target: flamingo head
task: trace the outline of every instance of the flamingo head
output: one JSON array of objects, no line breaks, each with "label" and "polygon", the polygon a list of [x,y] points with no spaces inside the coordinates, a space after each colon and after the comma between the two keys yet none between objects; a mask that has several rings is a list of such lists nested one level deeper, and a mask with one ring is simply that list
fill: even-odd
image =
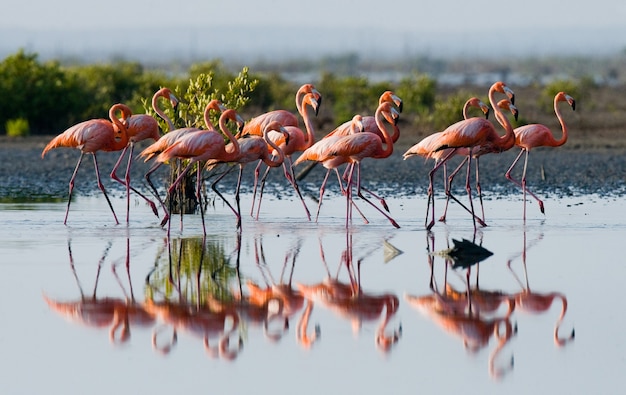
[{"label": "flamingo head", "polygon": [[396,105],[399,112],[402,112],[403,107],[403,103],[401,98],[396,95],[391,91],[386,91],[380,96],[379,101],[379,105],[383,103],[384,102],[391,102],[395,104]]},{"label": "flamingo head", "polygon": [[498,102],[498,107],[504,110],[510,111],[513,115],[516,121],[518,120],[518,110],[510,101],[506,99],[503,99]]},{"label": "flamingo head", "polygon": [[502,81],[498,81],[491,87],[497,92],[507,95],[507,96],[513,105],[515,96],[513,91],[503,82]]},{"label": "flamingo head", "polygon": [[564,92],[559,92],[556,96],[555,98],[555,102],[560,101],[567,101],[574,111],[575,111],[575,99],[566,93]]}]

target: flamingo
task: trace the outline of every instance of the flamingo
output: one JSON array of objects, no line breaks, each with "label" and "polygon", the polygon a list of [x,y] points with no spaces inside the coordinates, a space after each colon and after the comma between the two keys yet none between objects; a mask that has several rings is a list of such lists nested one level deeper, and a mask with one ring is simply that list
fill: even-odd
[{"label": "flamingo", "polygon": [[562,293],[557,291],[542,293],[531,290],[529,284],[526,259],[528,250],[536,243],[544,237],[542,233],[534,240],[527,244],[527,238],[526,231],[524,228],[523,237],[523,248],[521,252],[522,262],[525,280],[525,284],[521,281],[511,266],[512,262],[515,257],[511,258],[507,261],[507,266],[522,289],[521,291],[512,295],[518,310],[531,314],[541,314],[549,311],[555,301],[561,300],[561,310],[554,327],[553,338],[555,345],[562,346],[575,339],[575,328],[573,328],[570,334],[565,338],[559,334],[561,325],[565,317],[567,311],[568,303],[566,296]]},{"label": "flamingo", "polygon": [[[323,166],[328,170],[320,187],[320,195],[318,201],[318,205],[315,220],[318,220],[319,215],[327,181],[331,170],[335,169],[342,194],[346,193],[342,184],[342,178],[339,174],[338,167],[347,162],[347,158],[337,156],[330,159],[323,161]],[[343,132],[339,132],[335,133],[331,132],[330,135],[320,140],[306,151],[306,156],[313,158],[325,155],[330,146],[343,137]],[[397,129],[395,125],[397,121],[398,112],[390,106],[385,105],[381,109],[380,116],[384,117],[386,121]],[[366,130],[362,121],[364,117],[357,115],[351,121],[351,134]],[[380,200],[384,208],[388,211],[388,208],[383,199],[374,194],[370,191],[368,192]],[[377,125],[378,134],[382,134]],[[354,203],[352,203],[357,210],[359,209]],[[339,131],[338,127],[335,131]],[[370,117],[375,120],[375,117]],[[311,159],[316,161],[318,159]],[[365,218],[366,224],[368,222]]]},{"label": "flamingo", "polygon": [[497,81],[489,88],[489,100],[497,120],[506,131],[505,135],[499,136],[493,124],[486,119],[478,118],[472,118],[460,121],[446,128],[439,136],[433,146],[435,152],[452,148],[446,156],[437,163],[429,173],[428,203],[431,207],[432,216],[431,221],[426,224],[426,229],[430,230],[435,223],[434,216],[433,178],[435,172],[461,148],[467,148],[468,166],[468,172],[466,182],[466,189],[468,193],[474,227],[476,230],[476,218],[471,197],[471,189],[469,183],[469,170],[471,166],[471,158],[475,154],[474,149],[490,151],[503,150],[511,148],[514,142],[514,133],[511,124],[496,105],[494,96],[496,92],[507,95],[513,104],[514,98],[514,92],[501,81]]},{"label": "flamingo", "polygon": [[[226,171],[212,183],[211,187],[231,209],[235,214],[237,218],[237,229],[241,229],[240,194],[239,196],[244,166],[248,163],[255,161],[260,161],[264,163],[269,167],[277,167],[283,164],[285,156],[281,148],[274,143],[268,136],[269,132],[275,130],[284,134],[287,140],[289,139],[288,131],[277,121],[272,121],[266,125],[263,133],[263,137],[253,135],[241,137],[237,139],[240,150],[240,156],[232,162],[239,164],[239,173],[235,195],[237,207],[236,211],[217,189],[217,183],[221,181],[230,171]],[[205,166],[208,168],[221,162],[217,159],[208,160]],[[272,147],[273,151],[278,157],[275,160],[270,154],[268,146]],[[226,146],[227,151],[234,150],[234,145],[231,143]]]},{"label": "flamingo", "polygon": [[[196,132],[201,130],[200,128],[192,127],[181,128],[173,130],[173,125],[169,125],[170,131],[168,132],[157,141],[146,148],[138,155],[144,158],[145,163],[155,157],[172,145],[183,136],[187,134]],[[159,201],[165,213],[164,217],[161,223],[162,227],[169,219],[169,212],[165,206],[164,201],[160,198],[157,190],[150,178],[151,174],[155,172],[163,163],[156,161],[144,176],[146,180],[155,195]],[[204,119],[207,130],[217,130],[210,119],[210,111],[213,110],[221,113],[227,109],[219,100],[213,99],[206,106],[204,112]],[[237,113],[237,122],[243,125],[243,120]]]},{"label": "flamingo", "polygon": [[[176,303],[169,301],[156,301],[148,299],[145,305],[148,312],[163,321],[165,325],[171,326],[173,330],[172,342],[166,346],[158,346],[157,337],[162,327],[154,328],[152,336],[153,348],[162,353],[169,353],[176,341],[178,332],[185,332],[190,335],[202,339],[205,350],[212,358],[223,358],[227,360],[234,360],[243,346],[241,339],[236,350],[229,350],[230,338],[236,333],[239,327],[240,317],[235,311],[218,311],[208,306],[197,307],[199,306],[186,302]],[[217,341],[218,345],[211,345],[212,339]]]},{"label": "flamingo", "polygon": [[[221,130],[233,144],[233,148],[230,152],[226,150],[224,138],[218,131],[212,130],[203,130],[188,134],[179,138],[176,142],[159,154],[156,158],[158,162],[162,163],[174,158],[190,159],[189,163],[168,189],[168,196],[172,193],[184,178],[188,172],[196,162],[206,161],[210,159],[218,159],[225,162],[235,161],[240,154],[240,148],[237,140],[228,129],[226,124],[227,120],[237,121],[239,119],[235,110],[229,109],[222,113],[219,119],[219,126]],[[196,199],[201,202],[200,189],[202,181],[201,175],[203,167],[198,165],[197,170]],[[200,207],[204,235],[206,232],[204,218],[204,210],[201,204]],[[171,220],[168,223],[168,236],[170,231]]]},{"label": "flamingo", "polygon": [[[400,228],[396,221],[380,209],[362,194],[361,185],[360,163],[365,157],[380,158],[385,158],[391,155],[393,151],[393,142],[391,136],[385,127],[382,120],[384,110],[397,114],[397,110],[389,102],[385,102],[378,106],[375,117],[378,126],[384,137],[386,147],[383,149],[383,142],[375,133],[357,133],[339,137],[334,143],[329,145],[326,151],[317,156],[314,150],[311,151],[312,155],[307,154],[307,150],[294,162],[294,166],[306,160],[316,160],[320,162],[326,161],[335,157],[343,157],[345,161],[351,164],[356,164],[357,172],[356,184],[357,190],[357,195],[368,203],[382,214],[391,222],[394,227]],[[348,177],[346,226],[347,227],[349,223],[352,199],[352,189],[354,166],[350,170]]]},{"label": "flamingo", "polygon": [[[440,218],[439,221],[445,222],[448,205],[450,198],[454,200],[467,210],[467,208],[451,194],[451,187],[453,179],[467,161],[467,149],[461,149],[457,151],[457,155],[465,155],[464,159],[450,175],[447,181],[447,197],[444,212]],[[478,220],[481,226],[486,226],[483,202],[482,197],[482,190],[480,185],[479,170],[479,160],[480,156],[490,153],[501,153],[500,147],[494,151],[484,150],[474,153],[472,157],[476,159],[476,190],[479,198],[481,209],[482,218]],[[518,119],[518,110],[508,99],[502,99],[497,104],[498,108],[511,112],[516,120]]]},{"label": "flamingo", "polygon": [[[399,113],[402,112],[403,106],[402,99],[396,95],[391,91],[388,90],[383,92],[379,98],[378,105],[379,105],[385,102],[393,103]],[[352,121],[350,120],[340,125],[332,131],[321,139],[332,138],[339,136],[344,136],[352,133]],[[378,135],[382,140],[383,136],[379,129],[374,116],[363,116],[363,129],[364,131]],[[313,169],[318,162],[312,162],[306,167],[296,176],[296,180],[300,181]],[[400,131],[395,121],[393,122],[390,121],[394,129],[392,136],[393,143],[397,141],[400,135]],[[380,201],[383,207],[389,212],[385,200],[373,193],[363,186],[362,189],[369,193]],[[344,180],[348,174],[344,173]]]},{"label": "flamingo", "polygon": [[[298,187],[293,171],[291,158],[294,153],[303,151],[311,146],[315,143],[315,133],[313,123],[306,110],[307,106],[311,107],[317,116],[319,109],[319,104],[314,93],[306,93],[300,104],[305,126],[306,132],[296,126],[285,126],[285,129],[288,133],[289,137],[277,132],[270,132],[268,136],[280,149],[284,153],[285,159],[282,164],[285,177],[293,187],[300,199],[304,207],[308,220],[310,221],[310,214]],[[256,218],[258,219],[265,182],[271,167],[268,166],[261,180],[261,185],[259,195]],[[262,161],[259,162],[255,170],[255,183],[253,196],[252,211],[254,208],[257,181]],[[276,148],[272,154],[276,156]]]},{"label": "flamingo", "polygon": [[[72,194],[74,187],[75,178],[85,153],[92,153],[98,187],[104,195],[110,208],[116,223],[119,224],[118,220],[110,200],[101,181],[96,154],[97,151],[118,151],[124,148],[128,143],[128,135],[125,123],[131,117],[132,113],[129,107],[121,103],[117,103],[112,106],[109,111],[109,115],[110,121],[105,119],[95,119],[84,121],[69,128],[57,136],[48,143],[42,152],[41,157],[43,159],[47,152],[54,148],[63,147],[67,147],[78,148],[81,153],[69,183],[69,193],[67,206],[64,221],[66,225],[68,217]],[[122,114],[122,120],[118,119],[116,114],[119,110]]]},{"label": "flamingo", "polygon": [[[419,155],[425,158],[434,160],[434,167],[453,150],[452,148],[438,151],[434,151],[436,148],[437,140],[440,136],[442,132],[437,132],[427,136],[411,147],[403,154],[403,159],[405,160],[410,157]],[[476,107],[481,110],[487,120],[489,113],[489,107],[476,97],[472,97],[466,101],[463,107],[463,116],[464,120],[470,119],[469,112],[469,107]],[[449,192],[449,185],[447,179],[447,164],[443,164],[444,183],[447,196]],[[445,219],[445,213],[447,210],[447,201],[446,204],[446,209],[442,218]],[[461,206],[465,208],[469,211],[462,203]],[[428,213],[429,204],[427,206],[427,211]],[[482,220],[479,220],[484,227]],[[432,185],[428,187],[432,189]]]},{"label": "flamingo", "polygon": [[[298,117],[290,111],[281,109],[267,112],[259,115],[249,120],[244,127],[242,132],[236,136],[239,137],[249,134],[260,136],[262,136],[265,125],[270,122],[274,121],[278,121],[284,126],[299,126]],[[296,93],[296,107],[300,115],[304,117],[303,113],[304,109],[302,105],[302,101],[307,93],[312,93],[315,97],[319,105],[321,105],[321,95],[312,84],[305,84],[300,87]]]},{"label": "flamingo", "polygon": [[[391,91],[385,91],[379,98],[378,106],[379,106],[383,103],[387,102],[395,105],[398,112],[401,113],[403,108],[403,103],[401,98],[400,98]],[[373,133],[377,135],[383,140],[383,135],[378,126],[375,116],[364,116],[362,121],[365,132]],[[328,138],[332,136],[345,136],[351,134],[351,121],[347,121],[340,125],[334,130],[327,134],[324,138]],[[392,139],[394,143],[398,140],[400,133],[399,129],[396,124],[393,124],[394,132],[392,135]]]},{"label": "flamingo", "polygon": [[[135,142],[151,139],[157,142],[161,136],[158,123],[154,117],[146,114],[133,114],[128,121],[128,132],[129,140],[128,144],[123,150],[111,173],[113,179],[126,186],[127,198],[126,222],[129,223],[130,189],[142,198],[148,203],[155,215],[159,215],[154,203],[149,199],[130,185],[130,171]],[[158,105],[158,101],[160,97],[170,100],[171,105],[175,108],[178,104],[178,100],[173,94],[169,88],[164,87],[158,90],[152,97],[152,107],[159,116],[167,122],[170,131],[173,129],[173,123]],[[116,173],[126,152],[130,148],[126,170],[125,180],[120,179]]]},{"label": "flamingo", "polygon": [[315,333],[312,338],[307,335],[307,327],[311,312],[316,301],[338,315],[351,321],[355,333],[359,330],[364,321],[373,321],[381,318],[375,333],[376,346],[383,351],[390,351],[391,347],[399,341],[402,331],[401,326],[390,334],[387,333],[387,327],[399,309],[399,299],[394,293],[374,294],[363,291],[361,284],[360,270],[362,259],[356,260],[357,272],[354,271],[353,246],[353,239],[352,234],[346,234],[346,247],[341,256],[341,263],[345,264],[349,277],[349,283],[341,281],[336,277],[331,276],[326,261],[324,252],[321,243],[320,248],[321,257],[327,272],[327,276],[322,282],[311,285],[296,283],[297,290],[307,300],[307,305],[299,323],[297,335],[299,340],[303,346],[309,348],[319,335],[319,328],[316,327]]},{"label": "flamingo", "polygon": [[430,318],[440,327],[448,333],[457,337],[463,342],[463,346],[469,351],[476,352],[488,346],[492,335],[497,341],[497,345],[490,354],[488,365],[490,374],[495,377],[501,376],[513,367],[513,361],[512,357],[509,366],[496,369],[496,358],[504,347],[516,333],[516,327],[511,323],[510,316],[503,317],[485,318],[478,314],[459,309],[454,306],[455,301],[434,291],[431,295],[418,296],[406,294],[405,299],[408,303]]},{"label": "flamingo", "polygon": [[[530,194],[538,202],[541,213],[545,213],[543,201],[527,188],[526,183],[526,173],[529,153],[531,149],[544,146],[549,147],[557,147],[566,143],[568,136],[568,129],[559,108],[558,103],[564,101],[568,103],[575,112],[575,101],[571,96],[566,93],[561,91],[554,96],[554,110],[562,130],[562,137],[558,140],[555,139],[553,134],[547,126],[540,124],[529,124],[515,129],[515,145],[521,148],[520,152],[506,173],[506,178],[517,185],[522,188],[523,192],[524,207],[523,212],[523,219],[526,220],[526,193]],[[524,169],[522,175],[521,182],[516,180],[511,176],[511,172],[521,157],[525,153]]]}]

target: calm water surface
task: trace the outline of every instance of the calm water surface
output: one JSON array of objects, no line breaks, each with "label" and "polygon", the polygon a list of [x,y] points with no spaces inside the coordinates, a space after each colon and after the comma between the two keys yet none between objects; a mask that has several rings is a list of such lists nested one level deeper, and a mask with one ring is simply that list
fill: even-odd
[{"label": "calm water surface", "polygon": [[[535,205],[529,205],[526,225],[521,220],[522,202],[516,198],[486,201],[487,227],[474,234],[470,219],[453,205],[446,224],[438,223],[429,234],[423,228],[424,200],[416,198],[388,200],[392,214],[402,227],[396,230],[377,213],[362,207],[371,224],[365,225],[356,215],[349,233],[344,226],[344,199],[329,197],[317,224],[306,222],[299,200],[267,198],[259,222],[244,214],[243,231],[238,239],[231,211],[219,205],[208,209],[207,236],[203,240],[199,215],[185,216],[182,234],[175,216],[170,241],[148,208],[138,202],[132,206],[130,225],[115,225],[103,199],[81,197],[73,203],[67,226],[62,224],[66,203],[0,204],[1,313],[0,350],[2,369],[0,394],[64,393],[78,394],[206,392],[221,393],[412,393],[617,393],[623,391],[622,375],[626,367],[625,320],[621,299],[626,270],[621,249],[626,231],[624,198],[579,197],[546,199],[546,216],[541,215]],[[454,238],[473,240],[494,254],[470,270],[471,306],[467,299],[467,271],[450,267],[443,256],[428,254],[451,247]],[[113,201],[120,218],[124,217],[124,200]],[[249,209],[250,195],[241,200],[244,213]],[[561,326],[555,341],[555,325]]]}]

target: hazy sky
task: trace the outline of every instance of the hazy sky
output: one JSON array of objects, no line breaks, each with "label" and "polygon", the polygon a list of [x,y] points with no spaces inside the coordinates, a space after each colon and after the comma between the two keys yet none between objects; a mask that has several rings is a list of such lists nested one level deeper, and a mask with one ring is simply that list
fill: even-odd
[{"label": "hazy sky", "polygon": [[179,50],[190,56],[257,56],[259,52],[281,49],[280,56],[295,56],[303,48],[315,57],[325,52],[348,50],[371,55],[382,47],[391,52],[411,55],[416,53],[481,54],[505,56],[531,53],[540,56],[556,52],[581,53],[616,52],[626,48],[626,2],[613,0],[535,0],[505,1],[483,0],[428,1],[414,0],[360,0],[351,2],[336,0],[273,0],[269,1],[249,0],[166,0],[91,1],[85,0],[21,0],[8,2],[2,6],[2,21],[0,28],[0,54],[9,54],[20,48],[52,54],[71,53],[81,56],[91,51],[124,53],[133,55],[158,50],[170,54]]},{"label": "hazy sky", "polygon": [[360,0],[356,1],[320,0],[311,1],[285,0],[260,1],[256,0],[215,1],[207,0],[186,1],[156,0],[100,1],[78,0],[22,0],[5,2],[2,8],[2,26],[41,29],[71,29],[163,26],[201,26],[233,24],[238,25],[264,25],[342,27],[384,26],[388,28],[396,27],[403,30],[430,30],[434,31],[484,29],[528,28],[545,27],[572,28],[588,28],[622,26],[626,23],[626,2],[611,0],[569,0],[565,1],[537,0],[506,1],[482,0],[431,1],[409,0]]}]

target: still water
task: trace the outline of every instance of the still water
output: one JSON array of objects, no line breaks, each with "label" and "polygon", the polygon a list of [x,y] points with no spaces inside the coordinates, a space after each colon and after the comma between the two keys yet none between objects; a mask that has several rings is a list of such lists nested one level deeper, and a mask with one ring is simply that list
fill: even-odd
[{"label": "still water", "polygon": [[[232,212],[218,204],[207,211],[207,235],[203,238],[199,215],[185,216],[181,233],[179,217],[174,218],[170,240],[148,208],[137,201],[132,205],[130,223],[116,226],[103,199],[80,197],[72,203],[67,226],[62,225],[66,203],[0,204],[0,266],[1,361],[0,394],[62,393],[66,394],[165,393],[196,391],[233,394],[254,393],[456,393],[621,393],[626,369],[625,317],[621,299],[626,270],[621,247],[626,233],[624,199],[588,195],[566,198],[547,197],[545,217],[530,203],[526,224],[521,220],[522,202],[516,197],[485,201],[487,226],[475,233],[470,219],[453,205],[447,224],[437,223],[430,233],[424,230],[425,201],[420,198],[387,199],[391,212],[402,228],[396,229],[377,213],[361,206],[370,223],[366,225],[356,215],[349,231],[345,228],[345,202],[341,197],[327,198],[318,223],[306,221],[299,200],[267,198],[258,222],[243,214],[243,230],[238,237]],[[437,252],[453,246],[453,239],[474,241],[494,254],[469,270],[453,267]],[[119,217],[124,218],[124,199],[113,200]],[[242,197],[243,213],[251,202],[250,196]]]}]

